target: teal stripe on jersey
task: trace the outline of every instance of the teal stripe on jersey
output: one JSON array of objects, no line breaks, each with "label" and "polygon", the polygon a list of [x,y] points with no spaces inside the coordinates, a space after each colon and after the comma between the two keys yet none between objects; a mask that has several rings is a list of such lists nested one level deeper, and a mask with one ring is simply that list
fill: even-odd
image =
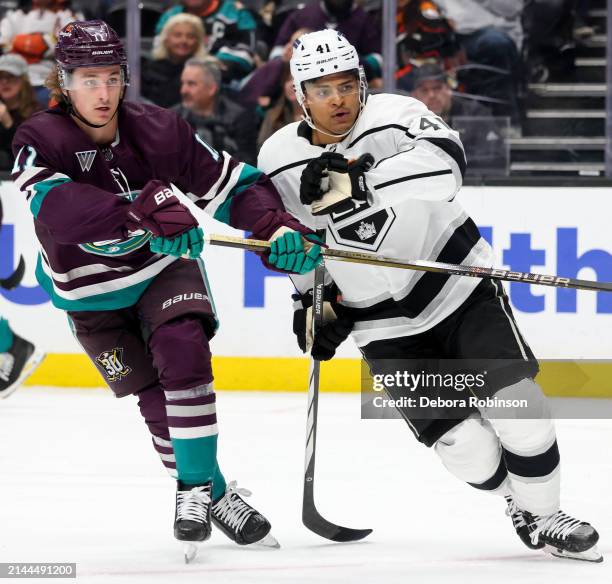
[{"label": "teal stripe on jersey", "polygon": [[0,353],[8,351],[11,347],[13,343],[13,334],[10,328],[7,320],[0,318]]},{"label": "teal stripe on jersey", "polygon": [[39,254],[35,272],[37,280],[50,297],[54,306],[62,310],[77,311],[97,311],[116,310],[133,306],[139,299],[157,275],[144,281],[116,291],[93,295],[85,298],[73,300],[67,299],[60,296],[56,293],[52,280],[44,271],[42,265],[42,260]]},{"label": "teal stripe on jersey", "polygon": [[218,435],[197,438],[183,439],[171,438],[172,445],[175,456],[178,480],[188,485],[200,485],[209,481],[213,481],[213,499],[219,498],[225,491],[226,485],[225,480],[217,464],[217,443]]},{"label": "teal stripe on jersey", "polygon": [[214,218],[229,225],[230,223],[230,211],[233,198],[254,184],[255,184],[262,174],[261,171],[245,163],[237,181],[225,200],[218,208],[214,214]]},{"label": "teal stripe on jersey", "polygon": [[56,179],[43,180],[33,186],[34,194],[30,203],[30,209],[34,217],[37,218],[39,214],[42,204],[48,193],[52,188],[71,181],[69,178],[54,178]]}]

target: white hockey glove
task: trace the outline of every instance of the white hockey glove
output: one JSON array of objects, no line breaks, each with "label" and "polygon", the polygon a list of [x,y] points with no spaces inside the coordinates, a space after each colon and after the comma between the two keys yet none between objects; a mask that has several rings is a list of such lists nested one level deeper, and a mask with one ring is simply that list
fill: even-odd
[{"label": "white hockey glove", "polygon": [[[329,188],[329,184],[328,175],[330,171],[347,172],[348,168],[348,160],[340,154],[326,151],[320,157],[310,160],[301,175],[300,184],[300,201],[305,205],[312,205],[323,197]],[[332,202],[331,200],[326,206],[328,213],[339,210],[342,203],[342,199]]]},{"label": "white hockey glove", "polygon": [[311,204],[312,215],[321,215],[346,210],[352,207],[352,200],[361,201],[367,201],[369,192],[365,174],[375,164],[372,154],[366,153],[350,163],[347,159],[346,170],[329,170],[328,174],[329,180],[329,189],[322,197]]}]

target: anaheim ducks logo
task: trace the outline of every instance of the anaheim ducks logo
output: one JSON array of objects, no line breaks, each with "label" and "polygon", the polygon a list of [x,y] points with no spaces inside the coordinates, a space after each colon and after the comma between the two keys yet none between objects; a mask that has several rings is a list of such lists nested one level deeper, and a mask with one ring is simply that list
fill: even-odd
[{"label": "anaheim ducks logo", "polygon": [[139,230],[130,234],[128,239],[124,240],[112,240],[95,242],[83,244],[78,244],[81,249],[91,254],[105,256],[119,256],[126,255],[144,246],[151,238],[152,234],[143,230]]}]

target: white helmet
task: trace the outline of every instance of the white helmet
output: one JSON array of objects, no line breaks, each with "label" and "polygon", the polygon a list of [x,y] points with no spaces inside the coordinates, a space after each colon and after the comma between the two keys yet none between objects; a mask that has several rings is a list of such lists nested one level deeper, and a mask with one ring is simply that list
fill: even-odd
[{"label": "white helmet", "polygon": [[[296,97],[304,112],[307,123],[312,127],[316,129],[309,114],[304,105],[305,97],[303,87],[304,82],[340,72],[354,71],[358,73],[360,85],[360,102],[362,110],[365,103],[367,88],[367,83],[363,69],[360,65],[358,53],[342,33],[332,29],[325,29],[318,31],[304,34],[294,42],[292,56],[290,62],[290,68],[294,83]],[[352,128],[341,136],[348,134],[352,129]]]}]

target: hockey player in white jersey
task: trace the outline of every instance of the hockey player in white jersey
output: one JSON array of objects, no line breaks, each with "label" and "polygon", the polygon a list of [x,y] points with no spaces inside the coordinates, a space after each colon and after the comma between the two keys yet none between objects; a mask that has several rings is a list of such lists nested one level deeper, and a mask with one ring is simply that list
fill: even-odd
[{"label": "hockey player in white jersey", "polygon": [[[312,346],[311,313],[313,275],[291,276],[298,292],[295,296],[294,328],[300,347],[322,361],[332,358],[339,344],[351,334],[374,373],[383,370],[386,359],[510,359],[514,365],[493,372],[495,397],[527,398],[540,415],[530,419],[489,419],[477,410],[461,419],[414,419],[405,411],[400,411],[418,440],[434,450],[449,471],[473,487],[506,497],[507,511],[521,540],[532,549],[543,548],[557,556],[590,561],[602,561],[596,546],[599,536],[592,526],[560,511],[560,467],[555,431],[542,391],[533,379],[539,366],[515,322],[503,287],[494,281],[337,262],[327,264],[324,322]],[[492,250],[463,208],[454,199],[462,184],[466,161],[459,135],[416,99],[389,94],[367,95],[367,85],[354,48],[338,31],[326,30],[305,34],[296,41],[290,65],[304,120],[284,126],[262,145],[257,166],[273,179],[287,210],[307,226],[325,230],[327,242],[332,248],[375,252],[387,256],[489,267],[493,264]]]}]

